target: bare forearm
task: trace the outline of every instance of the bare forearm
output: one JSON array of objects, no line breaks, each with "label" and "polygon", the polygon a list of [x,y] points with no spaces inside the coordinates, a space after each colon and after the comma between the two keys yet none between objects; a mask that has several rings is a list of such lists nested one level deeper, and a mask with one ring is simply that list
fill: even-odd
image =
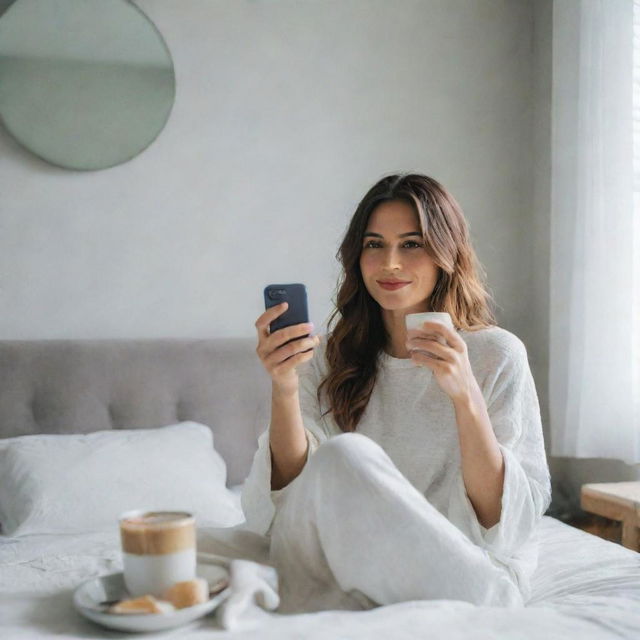
[{"label": "bare forearm", "polygon": [[272,467],[271,489],[275,490],[283,488],[299,475],[305,465],[308,444],[303,424],[300,408],[298,390],[293,393],[281,393],[274,387],[272,393],[272,399],[270,433],[270,443]]},{"label": "bare forearm", "polygon": [[460,445],[463,477],[466,490],[481,525],[488,529],[500,521],[501,505],[504,481],[504,460],[494,433],[480,388],[475,384],[470,397],[454,402]]}]

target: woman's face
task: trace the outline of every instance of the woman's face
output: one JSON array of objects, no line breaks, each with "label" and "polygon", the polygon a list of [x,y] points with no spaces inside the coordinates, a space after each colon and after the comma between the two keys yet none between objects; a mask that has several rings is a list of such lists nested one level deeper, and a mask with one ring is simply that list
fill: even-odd
[{"label": "woman's face", "polygon": [[[439,269],[427,252],[420,229],[418,215],[410,205],[403,201],[390,201],[378,205],[371,215],[363,238],[360,259],[360,267],[365,286],[370,294],[384,310],[406,314],[431,310],[428,301],[437,281]],[[389,280],[399,280],[409,284],[394,289],[385,289],[380,283]]]}]

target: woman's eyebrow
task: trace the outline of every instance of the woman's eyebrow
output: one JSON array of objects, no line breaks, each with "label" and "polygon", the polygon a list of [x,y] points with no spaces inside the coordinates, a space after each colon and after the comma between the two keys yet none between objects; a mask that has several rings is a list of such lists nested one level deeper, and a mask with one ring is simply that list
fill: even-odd
[{"label": "woman's eyebrow", "polygon": [[[422,237],[422,233],[418,232],[419,231],[415,231],[413,232],[409,232],[401,234],[398,234],[398,237],[401,238],[411,236],[417,236]],[[381,238],[385,237],[381,234],[372,232],[365,232],[363,237],[368,237],[370,236],[375,237]]]}]

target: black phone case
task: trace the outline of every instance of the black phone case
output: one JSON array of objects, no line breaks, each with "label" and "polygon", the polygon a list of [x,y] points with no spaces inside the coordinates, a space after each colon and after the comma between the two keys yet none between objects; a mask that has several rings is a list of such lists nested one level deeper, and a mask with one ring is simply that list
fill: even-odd
[{"label": "black phone case", "polygon": [[[284,302],[288,302],[288,307],[284,313],[269,324],[270,334],[278,330],[290,326],[309,322],[307,296],[305,284],[295,283],[293,284],[273,284],[267,285],[264,289],[264,296],[265,310]],[[310,335],[310,333],[288,341],[285,345],[294,340],[301,339]]]}]

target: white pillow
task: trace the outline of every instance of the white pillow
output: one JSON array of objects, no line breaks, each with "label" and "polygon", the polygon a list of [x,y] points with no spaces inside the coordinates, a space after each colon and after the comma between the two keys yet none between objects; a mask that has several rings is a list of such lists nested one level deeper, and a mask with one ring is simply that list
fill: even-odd
[{"label": "white pillow", "polygon": [[231,527],[246,521],[236,497],[226,486],[226,464],[214,447],[212,429],[196,422],[183,422],[178,424],[152,429],[102,431],[86,434],[27,435],[3,440],[0,449],[0,522],[3,535],[14,536],[31,534],[72,533],[118,529],[118,515],[129,509],[192,511],[196,517],[196,526]]}]

